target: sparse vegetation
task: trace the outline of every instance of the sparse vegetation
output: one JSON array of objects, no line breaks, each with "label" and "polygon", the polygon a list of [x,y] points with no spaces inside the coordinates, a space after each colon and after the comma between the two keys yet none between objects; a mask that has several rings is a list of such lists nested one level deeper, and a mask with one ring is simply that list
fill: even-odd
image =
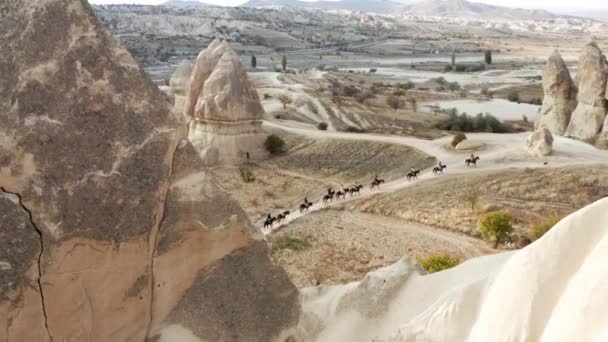
[{"label": "sparse vegetation", "polygon": [[318,122],[317,128],[318,130],[322,130],[324,131],[328,129],[328,124],[324,122],[320,122],[319,124]]},{"label": "sparse vegetation", "polygon": [[285,150],[285,142],[282,138],[275,134],[270,134],[266,139],[264,145],[267,151],[274,155],[275,154],[279,154],[284,152]]},{"label": "sparse vegetation", "polygon": [[406,91],[410,90],[411,89],[415,88],[415,83],[411,81],[406,81],[408,82],[400,83],[398,87],[403,90]]},{"label": "sparse vegetation", "polygon": [[284,111],[285,110],[286,110],[288,103],[289,105],[292,101],[290,96],[286,94],[281,94],[278,98],[281,103],[282,103]]},{"label": "sparse vegetation", "polygon": [[282,70],[285,71],[287,67],[287,56],[284,54],[283,53],[281,60],[281,62]]},{"label": "sparse vegetation", "polygon": [[491,63],[492,65],[492,51],[490,50],[486,50],[484,58],[486,64],[490,65]]},{"label": "sparse vegetation", "polygon": [[446,253],[431,255],[424,258],[417,257],[416,259],[421,265],[428,273],[433,273],[441,271],[457,266],[462,260],[458,257],[454,257]]},{"label": "sparse vegetation", "polygon": [[481,90],[481,95],[487,96],[491,98],[492,96],[493,98],[493,93],[490,91],[488,87],[483,87]]},{"label": "sparse vegetation", "polygon": [[558,215],[553,215],[542,221],[535,223],[530,227],[529,236],[532,241],[535,241],[540,238],[562,219],[562,217]]},{"label": "sparse vegetation", "polygon": [[515,90],[513,90],[509,92],[507,96],[507,100],[511,102],[515,102],[519,103],[521,102],[519,93]]},{"label": "sparse vegetation", "polygon": [[244,183],[251,183],[255,181],[256,179],[255,175],[251,169],[246,167],[240,167],[239,169],[239,173],[241,178]]},{"label": "sparse vegetation", "polygon": [[466,135],[465,134],[461,132],[457,132],[453,137],[452,141],[451,143],[452,147],[456,147],[459,143],[467,139]]},{"label": "sparse vegetation", "polygon": [[494,248],[497,248],[499,244],[505,240],[513,231],[512,218],[509,214],[501,212],[491,212],[486,214],[480,219],[479,226],[480,233],[484,239],[494,242]]},{"label": "sparse vegetation", "polygon": [[389,95],[386,99],[386,101],[387,105],[394,109],[396,111],[402,107],[403,107],[403,100],[402,100],[398,97],[393,95]]},{"label": "sparse vegetation", "polygon": [[512,129],[488,113],[484,114],[479,114],[474,117],[469,116],[465,113],[459,115],[453,112],[451,112],[446,120],[439,122],[436,126],[436,128],[450,131],[473,132],[505,133],[511,132]]},{"label": "sparse vegetation", "polygon": [[272,242],[272,252],[274,253],[283,250],[302,251],[312,246],[309,240],[296,237],[286,236],[281,236]]},{"label": "sparse vegetation", "polygon": [[417,111],[418,107],[417,106],[417,102],[416,98],[412,97],[411,96],[408,100],[410,104],[412,109],[414,112]]},{"label": "sparse vegetation", "polygon": [[471,211],[474,212],[479,201],[480,196],[481,192],[477,186],[474,186],[467,188],[467,190],[463,193],[462,198],[465,202],[466,201],[469,205],[470,203]]},{"label": "sparse vegetation", "polygon": [[444,72],[450,72],[454,70],[452,69],[454,69],[452,65],[448,64],[447,63],[444,67]]}]

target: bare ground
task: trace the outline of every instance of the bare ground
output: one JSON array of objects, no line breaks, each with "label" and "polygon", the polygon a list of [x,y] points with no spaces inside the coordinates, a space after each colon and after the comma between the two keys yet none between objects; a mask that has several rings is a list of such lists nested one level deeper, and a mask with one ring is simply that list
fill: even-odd
[{"label": "bare ground", "polygon": [[[608,168],[600,167],[575,167],[536,169],[510,169],[502,171],[490,171],[437,177],[431,180],[421,182],[415,186],[406,188],[393,193],[366,199],[353,204],[354,208],[369,213],[401,218],[408,221],[464,233],[473,236],[479,236],[477,225],[480,216],[485,213],[498,210],[510,213],[514,219],[514,225],[517,235],[527,236],[530,225],[553,215],[567,215],[588,204],[608,195]],[[467,194],[477,194],[477,203],[474,210],[470,201],[466,199]]]},{"label": "bare ground", "polygon": [[[445,252],[464,259],[495,252],[488,244],[480,240],[460,234],[416,224],[407,223],[401,219],[338,209],[325,209],[300,218],[268,237],[274,261],[285,269],[294,283],[299,287],[330,283],[342,283],[362,279],[367,272],[393,263],[406,255],[414,258]],[[288,248],[281,248],[281,239],[294,238],[307,242],[310,246],[302,250],[292,250]]]}]

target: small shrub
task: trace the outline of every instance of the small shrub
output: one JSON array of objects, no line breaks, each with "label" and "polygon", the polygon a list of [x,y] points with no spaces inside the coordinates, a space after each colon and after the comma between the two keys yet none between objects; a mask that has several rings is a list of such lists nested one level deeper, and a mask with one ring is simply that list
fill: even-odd
[{"label": "small shrub", "polygon": [[543,221],[534,224],[530,227],[529,236],[532,241],[536,241],[540,238],[562,219],[562,217],[558,215],[553,215]]},{"label": "small shrub", "polygon": [[473,211],[474,212],[477,205],[479,201],[480,195],[480,191],[478,187],[474,186],[470,187],[468,187],[465,191],[462,196],[462,199],[468,203],[471,207],[471,211]]},{"label": "small shrub", "polygon": [[389,95],[386,99],[386,101],[387,105],[394,109],[396,112],[399,108],[403,107],[403,100],[402,100],[398,97],[393,95]]},{"label": "small shrub", "polygon": [[267,151],[271,153],[272,154],[278,154],[284,152],[285,144],[284,140],[282,138],[275,134],[270,134],[266,139],[264,145]]},{"label": "small shrub", "polygon": [[317,126],[318,130],[322,130],[324,131],[328,129],[328,124],[324,122],[319,122]]},{"label": "small shrub", "polygon": [[509,214],[501,212],[491,212],[484,215],[480,220],[479,225],[480,225],[479,229],[483,238],[490,241],[494,241],[494,248],[497,248],[499,244],[507,238],[513,232],[512,219]]},{"label": "small shrub", "polygon": [[396,96],[404,96],[405,94],[406,93],[402,90],[398,89],[398,90],[393,91],[393,95]]},{"label": "small shrub", "polygon": [[370,68],[369,73],[373,73],[377,72],[377,69],[375,68]]},{"label": "small shrub", "polygon": [[416,258],[423,268],[429,273],[433,273],[445,270],[451,268],[460,264],[461,260],[460,258],[451,256],[445,252],[441,254],[431,255],[424,258]]},{"label": "small shrub", "polygon": [[269,94],[267,93],[266,92],[263,96],[264,99],[269,99],[273,97]]},{"label": "small shrub", "polygon": [[366,133],[366,130],[364,129],[352,126],[348,126],[347,128],[342,131],[353,133]]},{"label": "small shrub", "polygon": [[460,90],[461,88],[460,84],[457,82],[448,82],[447,85],[448,89],[453,92],[457,90]]},{"label": "small shrub", "polygon": [[507,96],[508,101],[513,102],[521,103],[519,102],[521,102],[519,93],[515,90],[513,90],[509,92]]},{"label": "small shrub", "polygon": [[272,252],[276,252],[282,250],[288,249],[294,251],[301,251],[306,249],[310,247],[311,243],[306,239],[302,239],[295,237],[285,236],[281,236],[272,242]]},{"label": "small shrub", "polygon": [[240,168],[239,169],[239,173],[241,178],[244,183],[250,183],[255,181],[256,179],[255,175],[251,169],[243,167],[242,167]]},{"label": "small shrub", "polygon": [[459,72],[465,72],[467,69],[466,65],[460,64],[456,64],[454,67],[454,71]]},{"label": "small shrub", "polygon": [[444,72],[449,72],[453,71],[453,66],[449,64],[446,64],[444,67]]},{"label": "small shrub", "polygon": [[452,147],[456,147],[459,143],[467,139],[466,135],[465,134],[461,132],[457,132],[453,137],[452,141],[451,143]]},{"label": "small shrub", "polygon": [[512,131],[511,127],[503,123],[490,114],[479,114],[474,117],[469,116],[465,113],[458,115],[456,111],[449,110],[449,117],[435,125],[436,128],[449,131],[472,132],[504,133],[507,133]]},{"label": "small shrub", "polygon": [[399,84],[399,88],[405,91],[415,88],[415,83],[411,81],[406,81],[408,82],[401,83]]}]

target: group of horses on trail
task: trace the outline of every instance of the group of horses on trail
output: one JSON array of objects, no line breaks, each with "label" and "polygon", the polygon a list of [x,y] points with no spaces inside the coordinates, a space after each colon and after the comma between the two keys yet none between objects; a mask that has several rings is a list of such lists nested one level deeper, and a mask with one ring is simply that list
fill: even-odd
[{"label": "group of horses on trail", "polygon": [[[348,194],[351,198],[355,196],[360,196],[363,185],[355,183],[353,186],[345,188],[343,186],[338,192],[329,187],[321,202],[326,205],[336,200],[345,199]],[[290,212],[291,211],[285,211],[274,217],[269,213],[264,223],[264,228],[272,228],[274,223],[281,223],[285,221]],[[433,175],[440,175],[448,167],[440,161],[432,170]],[[385,183],[385,179],[380,179],[376,174],[370,185],[370,189],[372,190],[376,188],[379,189],[381,184]],[[416,180],[421,171],[418,169],[411,168],[406,176],[408,181]],[[300,213],[306,212],[313,206],[312,202],[308,201],[308,198],[304,198],[304,202],[300,204],[299,209]],[[465,160],[465,164],[468,166],[476,166],[480,158],[472,153],[470,157]]]}]

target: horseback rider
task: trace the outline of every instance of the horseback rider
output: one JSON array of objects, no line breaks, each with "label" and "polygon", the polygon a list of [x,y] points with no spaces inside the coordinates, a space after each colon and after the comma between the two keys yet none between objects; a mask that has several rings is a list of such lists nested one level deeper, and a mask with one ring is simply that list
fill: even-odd
[{"label": "horseback rider", "polygon": [[470,158],[471,162],[472,161],[476,158],[475,157],[474,153],[471,153]]},{"label": "horseback rider", "polygon": [[374,180],[375,183],[379,183],[378,175],[375,175]]},{"label": "horseback rider", "polygon": [[267,219],[265,220],[270,221],[272,218],[270,212],[269,214],[268,212]]},{"label": "horseback rider", "polygon": [[438,167],[441,169],[443,169],[444,165],[440,160],[438,163]]},{"label": "horseback rider", "polygon": [[343,184],[340,184],[340,192],[344,193],[342,192],[344,192],[344,188]]},{"label": "horseback rider", "polygon": [[413,174],[417,173],[416,172],[416,170],[412,167],[411,169],[410,167],[410,172]]},{"label": "horseback rider", "polygon": [[330,195],[332,194],[332,189],[330,188],[332,187],[328,188],[327,194]]},{"label": "horseback rider", "polygon": [[307,197],[305,197],[304,200],[304,204],[308,204],[309,203]]}]

